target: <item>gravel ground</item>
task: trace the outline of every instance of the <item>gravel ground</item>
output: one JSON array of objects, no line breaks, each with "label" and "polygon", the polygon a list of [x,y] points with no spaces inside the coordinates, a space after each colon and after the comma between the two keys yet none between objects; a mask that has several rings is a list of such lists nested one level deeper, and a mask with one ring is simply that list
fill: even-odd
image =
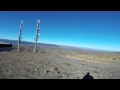
[{"label": "gravel ground", "polygon": [[[116,61],[100,62],[93,62],[82,60],[77,60],[69,58],[66,58],[59,55],[58,51],[62,49],[47,48],[43,47],[38,47],[38,51],[37,53],[33,53],[32,46],[23,46],[25,47],[21,47],[21,51],[19,52],[14,51],[10,52],[0,52],[0,79],[81,79],[85,76],[87,72],[90,72],[90,75],[94,77],[96,79],[120,79],[120,61]],[[16,50],[16,46],[13,46],[13,49]],[[63,52],[67,52],[67,50],[63,50]]]}]

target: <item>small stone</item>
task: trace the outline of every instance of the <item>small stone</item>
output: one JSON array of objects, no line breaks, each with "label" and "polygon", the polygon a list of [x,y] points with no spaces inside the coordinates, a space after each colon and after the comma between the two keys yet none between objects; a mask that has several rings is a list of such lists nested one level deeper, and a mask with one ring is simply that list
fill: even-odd
[{"label": "small stone", "polygon": [[42,52],[45,53],[45,51]]},{"label": "small stone", "polygon": [[61,75],[56,78],[61,79],[63,78],[63,75]]},{"label": "small stone", "polygon": [[44,68],[44,73],[46,73],[46,70]]},{"label": "small stone", "polygon": [[51,67],[49,71],[53,71],[58,69],[55,67]]},{"label": "small stone", "polygon": [[46,73],[47,73],[51,71],[46,71]]},{"label": "small stone", "polygon": [[53,65],[58,66],[56,64]]},{"label": "small stone", "polygon": [[40,51],[36,50],[36,54],[37,53]]},{"label": "small stone", "polygon": [[8,66],[12,66],[10,63]]},{"label": "small stone", "polygon": [[35,68],[34,71],[38,71],[38,68]]},{"label": "small stone", "polygon": [[34,63],[36,62],[31,62]]},{"label": "small stone", "polygon": [[57,70],[56,66],[55,69],[56,70]]},{"label": "small stone", "polygon": [[26,70],[23,71],[26,73]]},{"label": "small stone", "polygon": [[60,74],[60,72],[56,72],[59,74]]},{"label": "small stone", "polygon": [[112,60],[116,60],[116,58],[112,58]]}]

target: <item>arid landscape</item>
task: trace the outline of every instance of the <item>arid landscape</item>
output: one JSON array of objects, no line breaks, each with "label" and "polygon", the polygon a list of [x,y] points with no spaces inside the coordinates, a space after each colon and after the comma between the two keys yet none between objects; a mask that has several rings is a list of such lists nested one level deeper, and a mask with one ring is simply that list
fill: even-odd
[{"label": "arid landscape", "polygon": [[120,11],[33,11],[5,11],[1,11],[0,14],[1,19],[0,22],[0,79],[120,79]]},{"label": "arid landscape", "polygon": [[15,45],[12,46],[13,50],[10,52],[0,52],[0,79],[82,79],[89,71],[90,75],[94,77],[94,79],[120,79],[120,53],[118,52],[115,53],[111,52],[101,52],[89,50],[85,50],[65,48],[59,47],[60,48],[48,47],[38,46],[37,49],[37,53],[33,53],[33,46],[27,45],[21,45],[20,48],[21,51],[19,52],[15,51],[17,50],[17,46]]}]

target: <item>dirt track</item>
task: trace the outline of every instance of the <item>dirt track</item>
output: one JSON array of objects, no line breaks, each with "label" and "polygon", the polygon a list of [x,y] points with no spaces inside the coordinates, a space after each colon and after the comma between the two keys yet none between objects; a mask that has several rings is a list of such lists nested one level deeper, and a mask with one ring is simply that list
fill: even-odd
[{"label": "dirt track", "polygon": [[[77,54],[77,51],[73,50],[67,50],[63,49],[39,47],[37,53],[33,53],[33,47],[31,46],[23,46],[25,47],[21,47],[21,52],[0,52],[0,79],[82,79],[84,75],[88,72],[90,72],[90,76],[91,75],[96,79],[120,79],[120,60],[116,59],[117,60],[108,60],[105,62],[101,62],[96,60],[97,62],[86,60],[78,60],[75,58],[68,58],[65,56],[66,54],[71,55],[71,53],[76,52]],[[16,46],[12,47],[16,50]],[[83,54],[84,51],[79,51]],[[87,54],[87,51],[86,52]]]}]

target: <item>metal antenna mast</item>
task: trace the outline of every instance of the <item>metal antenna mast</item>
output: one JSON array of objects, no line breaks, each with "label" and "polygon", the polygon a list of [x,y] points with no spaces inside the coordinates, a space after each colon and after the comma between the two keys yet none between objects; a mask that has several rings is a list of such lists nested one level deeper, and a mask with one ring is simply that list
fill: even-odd
[{"label": "metal antenna mast", "polygon": [[21,51],[19,49],[21,40],[22,36],[21,38],[22,33],[22,29],[23,21],[22,19],[20,25],[20,30],[18,34],[18,51]]},{"label": "metal antenna mast", "polygon": [[37,26],[36,33],[35,44],[34,49],[34,53],[36,53],[36,45],[37,43],[40,30],[39,28],[40,26],[40,19],[38,19],[37,22]]}]

